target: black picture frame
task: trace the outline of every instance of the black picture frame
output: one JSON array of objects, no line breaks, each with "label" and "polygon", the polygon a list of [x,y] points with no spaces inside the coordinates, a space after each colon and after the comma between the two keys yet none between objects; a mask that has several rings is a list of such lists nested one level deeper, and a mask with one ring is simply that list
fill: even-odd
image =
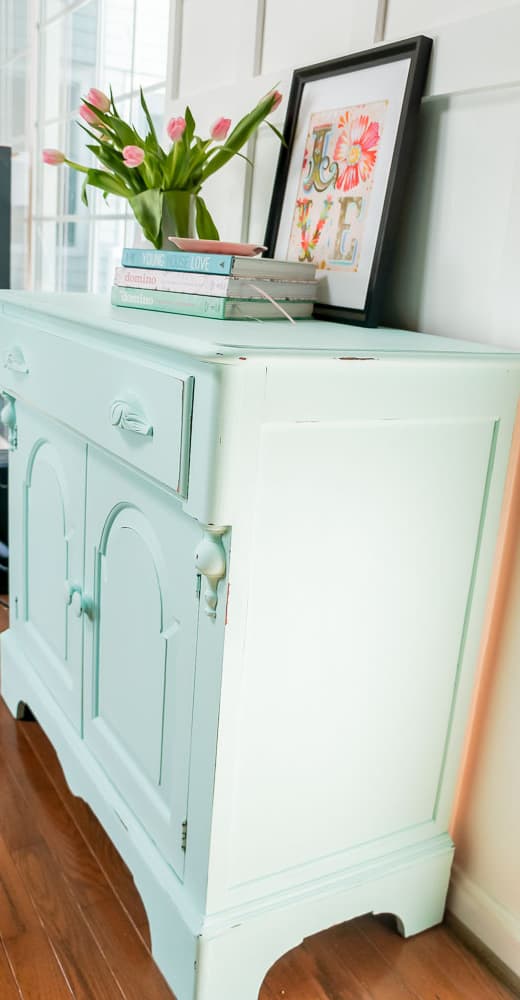
[{"label": "black picture frame", "polygon": [[[409,164],[412,158],[421,99],[427,76],[432,40],[424,36],[418,36],[295,70],[293,74],[284,128],[285,145],[281,145],[264,241],[269,256],[285,259],[310,259],[318,262],[319,291],[313,314],[318,318],[357,325],[377,326],[396,228],[402,210]],[[317,234],[319,253],[309,248]],[[313,188],[317,196],[297,198],[299,191],[312,194]],[[334,247],[328,257],[325,247]],[[328,263],[318,259],[321,252]],[[357,155],[359,165],[351,164]]]}]

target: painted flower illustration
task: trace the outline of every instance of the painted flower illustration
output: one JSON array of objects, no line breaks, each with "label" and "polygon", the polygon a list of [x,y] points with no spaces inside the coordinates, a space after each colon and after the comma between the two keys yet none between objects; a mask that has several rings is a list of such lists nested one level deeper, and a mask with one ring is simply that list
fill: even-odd
[{"label": "painted flower illustration", "polygon": [[336,187],[345,191],[353,189],[362,181],[366,181],[374,167],[377,156],[377,149],[380,139],[379,122],[369,120],[369,115],[362,115],[352,120],[341,133],[336,142],[333,158],[337,163],[339,168]]},{"label": "painted flower illustration", "polygon": [[312,261],[314,252],[319,242],[322,231],[326,222],[332,206],[333,200],[331,195],[327,195],[322,207],[319,218],[316,224],[312,237],[310,237],[310,211],[313,203],[312,200],[307,198],[297,199],[296,206],[297,215],[296,220],[296,225],[302,231],[301,242],[302,251],[298,259],[301,261]]}]

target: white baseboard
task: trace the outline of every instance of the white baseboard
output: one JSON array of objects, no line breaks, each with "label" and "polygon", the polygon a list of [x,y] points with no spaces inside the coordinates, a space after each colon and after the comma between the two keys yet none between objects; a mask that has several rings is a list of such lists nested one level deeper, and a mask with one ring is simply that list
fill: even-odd
[{"label": "white baseboard", "polygon": [[496,956],[500,963],[510,971],[515,979],[520,979],[520,919],[514,916],[491,897],[479,886],[462,872],[458,866],[453,865],[450,887],[447,902],[447,910],[481,942],[486,950]]}]

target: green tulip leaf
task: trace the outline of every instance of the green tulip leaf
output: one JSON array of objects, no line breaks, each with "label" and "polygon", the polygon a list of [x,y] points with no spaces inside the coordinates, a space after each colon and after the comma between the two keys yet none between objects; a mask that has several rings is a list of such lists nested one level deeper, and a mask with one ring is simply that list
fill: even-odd
[{"label": "green tulip leaf", "polygon": [[188,105],[185,110],[185,114],[186,128],[183,137],[187,146],[189,147],[193,138],[195,129],[195,121],[193,117],[192,113]]},{"label": "green tulip leaf", "polygon": [[86,132],[86,134],[96,142],[98,143],[100,141],[100,137],[99,133],[96,134],[81,122],[75,122],[82,130]]},{"label": "green tulip leaf", "polygon": [[109,118],[108,126],[115,134],[121,149],[128,145],[133,145],[142,146],[142,141],[136,130],[117,117],[108,115],[105,117]]},{"label": "green tulip leaf", "polygon": [[196,198],[196,227],[199,238],[204,239],[210,239],[219,240],[219,233],[212,218],[202,197],[199,194]]},{"label": "green tulip leaf", "polygon": [[155,128],[152,118],[150,113],[141,86],[140,91],[140,95],[141,105],[145,115],[148,124],[149,130],[149,136],[147,136],[147,140],[151,137],[154,143],[154,148],[157,149],[159,145]]},{"label": "green tulip leaf", "polygon": [[110,97],[110,102],[113,114],[118,117],[120,117],[115,104],[113,94],[112,88],[110,85],[109,89]]},{"label": "green tulip leaf", "polygon": [[124,183],[105,171],[89,168],[86,174],[86,182],[90,185],[105,191],[110,194],[114,194],[118,196],[128,198],[132,193]]},{"label": "green tulip leaf", "polygon": [[81,200],[84,205],[88,208],[88,199],[87,192],[88,180],[88,176],[86,176],[82,185],[81,192]]},{"label": "green tulip leaf", "polygon": [[285,139],[281,132],[270,122],[266,120],[266,123],[280,141],[283,146],[287,146]]},{"label": "green tulip leaf", "polygon": [[147,190],[129,198],[129,203],[139,224],[143,231],[145,238],[149,240],[155,247],[159,249],[161,244],[161,231],[163,196],[163,192],[156,188]]}]

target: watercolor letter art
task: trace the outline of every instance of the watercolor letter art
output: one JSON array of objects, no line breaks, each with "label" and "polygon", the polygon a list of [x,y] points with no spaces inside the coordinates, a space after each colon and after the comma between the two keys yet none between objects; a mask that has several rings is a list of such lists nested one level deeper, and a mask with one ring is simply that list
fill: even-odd
[{"label": "watercolor letter art", "polygon": [[363,233],[370,195],[373,186],[379,147],[388,101],[379,101],[352,107],[314,113],[310,118],[289,239],[287,258],[313,262],[318,269],[357,271],[362,251]]}]

